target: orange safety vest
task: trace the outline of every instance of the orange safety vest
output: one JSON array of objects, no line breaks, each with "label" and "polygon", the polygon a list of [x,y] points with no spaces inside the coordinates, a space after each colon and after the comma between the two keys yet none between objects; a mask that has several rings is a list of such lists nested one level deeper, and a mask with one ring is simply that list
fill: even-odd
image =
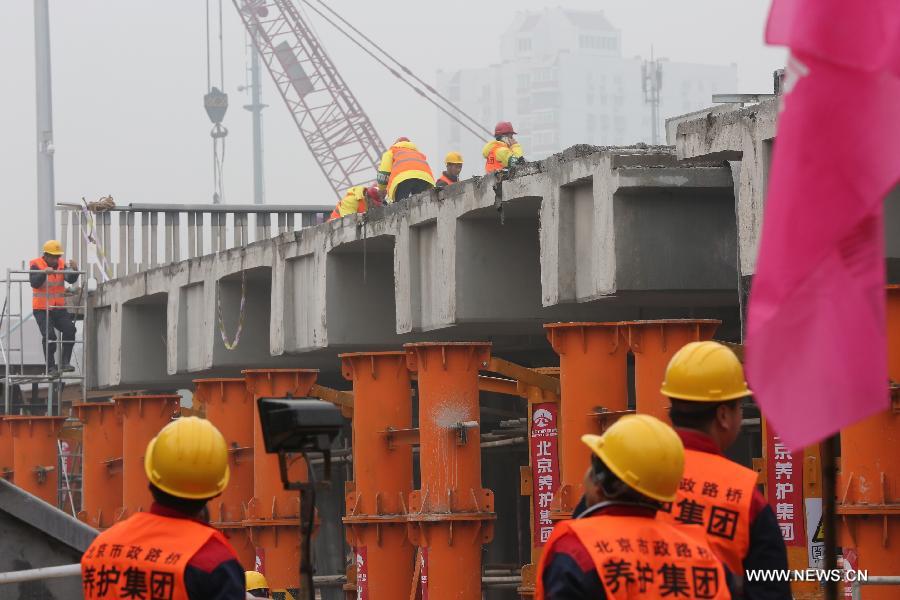
[{"label": "orange safety vest", "polygon": [[[44,310],[48,307],[61,307],[65,305],[65,293],[64,276],[61,272],[56,274],[47,274],[45,283],[42,287],[33,289],[33,299],[32,304],[33,310]],[[43,256],[42,256],[31,261],[30,266],[33,269],[37,269],[42,271],[50,268]],[[63,257],[60,256],[58,265],[63,263]]]},{"label": "orange safety vest", "polygon": [[[337,204],[335,208],[330,215],[328,221],[335,220],[341,218],[340,209],[344,199],[348,196],[345,195]],[[364,191],[361,199],[359,199],[356,212],[359,213],[365,213],[367,210],[367,198]]]},{"label": "orange safety vest", "polygon": [[504,167],[501,161],[497,158],[496,154],[499,149],[507,146],[501,142],[498,141],[489,152],[486,158],[485,169],[485,173],[491,173],[495,171],[502,170]]},{"label": "orange safety vest", "polygon": [[82,585],[85,600],[98,599],[143,598],[147,600],[189,600],[184,582],[184,571],[192,557],[212,538],[217,538],[237,558],[236,554],[223,535],[211,527],[192,520],[167,517],[141,512],[111,527],[96,537],[81,559]]},{"label": "orange safety vest", "polygon": [[567,532],[574,533],[591,556],[608,600],[656,599],[677,598],[684,600],[727,600],[731,597],[727,586],[725,570],[698,528],[679,528],[653,518],[641,516],[598,515],[598,516],[559,522],[555,527],[540,560],[535,585],[535,600],[544,600],[543,573],[555,542]]},{"label": "orange safety vest", "polygon": [[405,171],[421,171],[426,173],[431,176],[431,181],[433,181],[433,175],[425,155],[419,151],[401,147],[395,146],[390,149],[393,157],[391,171],[387,185],[387,190],[394,190],[393,183],[395,178]]},{"label": "orange safety vest", "polygon": [[743,573],[743,559],[748,555],[750,538],[750,508],[758,477],[757,473],[716,454],[686,449],[684,474],[675,501],[664,510],[658,512],[658,518],[676,524],[701,525],[706,532],[708,540],[719,558],[736,574]]},{"label": "orange safety vest", "polygon": [[448,175],[441,173],[443,174],[439,177],[438,182],[442,182],[446,185],[444,186],[449,186],[454,184],[458,182],[450,179],[446,176]]}]

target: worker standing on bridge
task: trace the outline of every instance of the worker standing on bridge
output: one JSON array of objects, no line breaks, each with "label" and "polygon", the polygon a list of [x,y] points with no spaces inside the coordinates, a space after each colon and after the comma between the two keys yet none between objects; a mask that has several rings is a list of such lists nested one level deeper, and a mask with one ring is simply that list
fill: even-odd
[{"label": "worker standing on bridge", "polygon": [[84,554],[81,561],[84,598],[141,598],[167,600],[243,600],[245,596],[245,575],[234,550],[222,534],[207,524],[204,515],[207,502],[223,492],[229,482],[228,449],[224,437],[209,421],[195,417],[182,417],[168,424],[148,444],[144,458],[145,471],[154,500],[149,512],[138,512],[99,534]]},{"label": "worker standing on bridge", "polygon": [[781,531],[773,511],[757,488],[758,473],[724,458],[722,453],[737,440],[742,426],[742,401],[751,396],[740,361],[728,347],[713,341],[688,343],[671,358],[660,392],[671,400],[670,418],[686,449],[684,478],[669,512],[659,514],[667,522],[702,525],[714,550],[733,573],[743,576],[743,599],[748,600],[791,600],[789,582],[748,581],[745,574],[749,570],[788,570],[787,555]]},{"label": "worker standing on bridge", "polygon": [[383,155],[379,167],[377,179],[379,189],[382,194],[387,196],[389,202],[399,201],[426,190],[433,189],[435,184],[434,178],[426,157],[407,137],[400,137],[394,143]]},{"label": "worker standing on bridge", "polygon": [[516,133],[511,123],[503,121],[496,124],[494,132],[495,139],[485,145],[482,152],[485,159],[485,172],[490,173],[513,166],[524,161],[523,149],[514,137]]},{"label": "worker standing on bridge", "polygon": [[354,186],[349,189],[344,196],[338,203],[328,219],[330,221],[355,213],[365,213],[370,207],[381,206],[382,203],[378,187],[376,186],[367,187],[363,186]]},{"label": "worker standing on bridge", "polygon": [[558,522],[543,551],[536,579],[535,600],[618,600],[644,598],[671,598],[724,600],[731,598],[725,568],[716,557],[699,527],[679,527],[655,518],[658,510],[675,499],[684,464],[684,449],[677,435],[668,425],[649,415],[623,416],[601,436],[584,434],[581,439],[592,451],[592,463],[585,476],[584,485],[588,508],[573,520]]},{"label": "worker standing on bridge", "polygon": [[446,155],[445,159],[446,169],[438,179],[435,186],[439,189],[443,189],[450,186],[459,181],[459,176],[461,172],[463,164],[463,157],[459,152],[451,151]]},{"label": "worker standing on bridge", "polygon": [[78,280],[79,274],[75,272],[52,272],[56,271],[77,271],[77,264],[71,259],[67,266],[63,259],[63,248],[58,240],[49,240],[44,244],[42,256],[30,261],[30,284],[33,289],[33,314],[42,336],[47,370],[51,374],[56,375],[56,350],[57,330],[62,334],[62,346],[61,371],[66,372],[75,370],[70,364],[74,346],[76,327],[71,316],[65,307],[65,282],[72,284]]}]

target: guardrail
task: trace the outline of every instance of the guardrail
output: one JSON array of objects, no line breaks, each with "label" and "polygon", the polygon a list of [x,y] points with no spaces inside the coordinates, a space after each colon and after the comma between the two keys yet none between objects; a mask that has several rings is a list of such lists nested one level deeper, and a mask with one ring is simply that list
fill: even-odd
[{"label": "guardrail", "polygon": [[97,260],[90,270],[90,276],[100,281],[121,277],[173,262],[197,257],[271,238],[284,233],[319,224],[325,221],[332,210],[332,206],[268,205],[154,204],[132,204],[98,212],[90,212],[81,204],[59,203],[57,207],[59,236],[68,257],[86,266],[89,261],[89,248],[96,247]]},{"label": "guardrail", "polygon": [[851,587],[853,600],[861,600],[862,596],[862,586],[872,585],[885,586],[900,586],[900,576],[869,576],[866,580],[860,579],[852,582]]}]

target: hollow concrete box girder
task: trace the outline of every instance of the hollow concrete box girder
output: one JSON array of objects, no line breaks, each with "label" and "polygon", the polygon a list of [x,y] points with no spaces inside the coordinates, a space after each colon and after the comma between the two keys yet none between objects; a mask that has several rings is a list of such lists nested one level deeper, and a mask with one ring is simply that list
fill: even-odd
[{"label": "hollow concrete box girder", "polygon": [[[152,269],[102,284],[91,300],[90,336],[95,346],[91,384],[100,387],[125,385],[160,386],[159,368],[132,364],[141,354],[132,350],[142,337],[129,316],[148,311],[156,324],[165,321],[165,343],[147,344],[154,365],[165,364],[168,385],[186,385],[199,373],[213,374],[242,367],[286,367],[301,354],[305,365],[334,369],[338,352],[400,345],[412,331],[460,339],[489,335],[502,348],[502,337],[539,336],[541,323],[557,320],[603,321],[636,319],[655,309],[668,317],[686,316],[684,306],[734,310],[736,281],[733,184],[729,168],[712,164],[678,164],[672,149],[574,147],[559,155],[515,170],[511,178],[477,177],[442,192],[428,191],[403,202],[229,250]],[[239,320],[242,272],[247,273],[245,310],[241,342],[233,352],[224,348],[216,312],[220,299],[226,337],[233,338]]]}]

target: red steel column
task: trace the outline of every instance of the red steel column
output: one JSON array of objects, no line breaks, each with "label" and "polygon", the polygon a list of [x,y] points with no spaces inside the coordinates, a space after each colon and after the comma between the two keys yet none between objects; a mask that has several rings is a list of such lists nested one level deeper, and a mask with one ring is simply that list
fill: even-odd
[{"label": "red steel column", "polygon": [[[887,410],[841,431],[841,480],[838,488],[839,504],[838,511],[842,516],[845,531],[840,545],[857,549],[859,560],[858,568],[874,576],[896,574],[900,558],[900,522],[894,509],[900,502],[900,453],[897,449],[900,438],[900,414],[891,410]],[[888,332],[888,360],[889,378],[900,384],[900,285],[888,286],[887,322]],[[886,586],[863,586],[862,593],[863,600],[889,600],[897,597],[897,589]]]},{"label": "red steel column", "polygon": [[353,546],[356,557],[358,583],[364,586],[368,600],[390,600],[408,597],[413,576],[415,548],[408,539],[406,501],[412,490],[413,472],[412,446],[408,444],[390,445],[384,431],[390,429],[410,429],[412,425],[412,405],[410,379],[404,351],[342,354],[342,375],[353,382],[353,481],[347,485],[345,524],[349,543]]},{"label": "red steel column", "polygon": [[659,320],[637,321],[624,323],[629,346],[635,360],[635,380],[636,412],[651,415],[669,423],[669,402],[660,392],[666,369],[671,358],[680,348],[690,342],[710,340],[722,321],[716,320],[678,320]]},{"label": "red steel column", "polygon": [[247,516],[247,506],[253,496],[253,400],[247,389],[245,378],[212,378],[194,380],[194,408],[202,410],[204,417],[214,424],[224,436],[229,449],[230,481],[224,493],[209,503],[209,507],[212,524],[226,535],[238,553],[239,559],[245,570],[253,570],[255,566],[255,551],[243,523]]},{"label": "red steel column", "polygon": [[144,458],[147,446],[154,436],[179,413],[181,396],[177,395],[135,395],[113,397],[122,418],[123,446],[123,518],[138,512],[149,510],[153,500],[149,489],[144,467]]},{"label": "red steel column", "polygon": [[5,417],[0,416],[0,478],[3,478],[14,484],[13,443],[10,426],[5,420]]},{"label": "red steel column", "polygon": [[[318,369],[260,369],[242,371],[253,406],[253,463],[254,493],[248,508],[248,519],[243,522],[249,530],[251,542],[255,545],[256,561],[269,583],[271,589],[298,588],[300,555],[299,532],[299,509],[300,497],[298,492],[284,490],[280,475],[277,455],[266,454],[256,400],[261,397],[302,397],[307,396],[318,375]],[[307,477],[307,466],[301,458],[295,457],[289,468],[289,477],[295,481],[305,481]]]},{"label": "red steel column", "polygon": [[423,596],[433,600],[481,600],[482,545],[490,541],[493,534],[493,492],[482,488],[478,380],[479,369],[487,366],[490,356],[490,342],[470,343],[421,343],[405,345],[409,370],[418,372],[421,489],[410,493],[410,540],[423,550]]},{"label": "red steel column", "polygon": [[73,405],[73,412],[82,423],[82,510],[78,516],[90,526],[102,530],[114,524],[123,505],[123,422],[114,402],[91,402]]},{"label": "red steel column", "polygon": [[13,459],[14,481],[17,486],[55,507],[58,503],[58,436],[66,417],[60,416],[8,416],[4,418],[9,425],[13,442]]},{"label": "red steel column", "polygon": [[615,413],[627,410],[627,346],[622,337],[621,323],[548,323],[545,327],[551,345],[560,358],[560,384],[561,388],[559,424],[560,456],[560,486],[555,498],[552,517],[556,519],[568,519],[583,494],[583,477],[590,464],[590,454],[579,439],[585,433],[601,433],[595,413],[598,406]]}]

